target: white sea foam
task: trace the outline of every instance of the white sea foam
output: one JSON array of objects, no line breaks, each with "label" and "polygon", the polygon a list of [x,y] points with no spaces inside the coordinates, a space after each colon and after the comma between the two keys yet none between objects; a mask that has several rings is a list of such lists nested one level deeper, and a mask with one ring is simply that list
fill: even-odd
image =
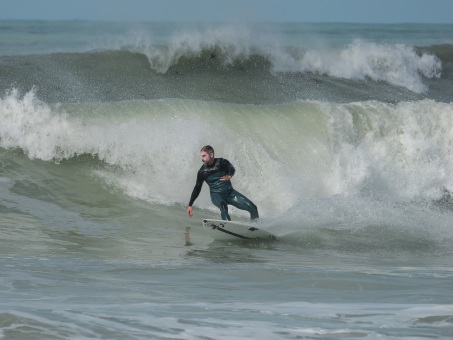
[{"label": "white sea foam", "polygon": [[204,337],[219,339],[246,339],[258,337],[265,339],[290,339],[301,336],[308,337],[375,337],[389,336],[394,338],[413,333],[409,330],[416,325],[425,325],[421,330],[422,334],[433,334],[433,328],[438,329],[439,334],[447,334],[453,305],[424,304],[422,308],[412,304],[382,303],[311,303],[300,301],[288,303],[276,303],[272,301],[260,303],[245,301],[241,302],[205,303],[173,303],[109,304],[110,308],[93,304],[89,305],[38,303],[35,311],[20,304],[21,312],[13,305],[7,315],[13,324],[5,330],[11,334],[23,335],[27,324],[27,330],[41,336],[66,337],[81,339],[100,339],[114,334],[127,337],[132,335],[138,339],[154,337],[169,337],[181,339],[197,339]]},{"label": "white sea foam", "polygon": [[424,101],[400,103],[395,106],[378,102],[371,102],[341,105],[326,105],[324,109],[328,112],[331,118],[330,133],[332,140],[333,155],[332,162],[333,169],[331,187],[333,192],[344,193],[366,189],[406,198],[426,197],[438,198],[443,189],[453,191],[453,179],[449,175],[453,170],[453,151],[451,147],[453,139],[453,105],[426,100]]},{"label": "white sea foam", "polygon": [[14,89],[8,94],[0,100],[0,142],[2,147],[12,149],[17,148],[21,149],[28,154],[30,158],[37,158],[45,160],[50,160],[56,158],[62,158],[70,156],[73,152],[64,147],[69,137],[74,131],[69,124],[64,114],[58,115],[51,110],[49,106],[37,99],[34,90],[30,91],[21,98],[18,91]]}]

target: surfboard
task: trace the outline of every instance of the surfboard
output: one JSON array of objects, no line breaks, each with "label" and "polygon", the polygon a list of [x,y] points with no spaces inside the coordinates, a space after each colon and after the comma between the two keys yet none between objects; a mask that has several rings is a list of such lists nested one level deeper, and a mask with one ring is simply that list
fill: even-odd
[{"label": "surfboard", "polygon": [[209,234],[209,235],[216,240],[257,240],[255,239],[264,240],[277,240],[276,236],[264,230],[258,228],[255,223],[244,223],[231,221],[219,220],[208,219],[204,219],[202,224],[204,228]]}]

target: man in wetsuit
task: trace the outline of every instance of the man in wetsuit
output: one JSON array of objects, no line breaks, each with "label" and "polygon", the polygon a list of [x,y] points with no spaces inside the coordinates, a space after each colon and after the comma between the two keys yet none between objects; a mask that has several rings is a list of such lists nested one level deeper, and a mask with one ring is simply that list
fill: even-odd
[{"label": "man in wetsuit", "polygon": [[232,205],[241,210],[246,210],[250,213],[250,217],[253,222],[259,218],[257,206],[247,198],[235,190],[234,190],[230,181],[235,172],[233,165],[226,159],[214,157],[214,149],[208,145],[201,148],[201,157],[203,164],[198,172],[197,177],[196,184],[194,188],[186,211],[191,218],[193,214],[192,205],[201,192],[203,182],[206,181],[210,188],[211,202],[220,209],[222,220],[231,220],[228,211],[228,204]]}]

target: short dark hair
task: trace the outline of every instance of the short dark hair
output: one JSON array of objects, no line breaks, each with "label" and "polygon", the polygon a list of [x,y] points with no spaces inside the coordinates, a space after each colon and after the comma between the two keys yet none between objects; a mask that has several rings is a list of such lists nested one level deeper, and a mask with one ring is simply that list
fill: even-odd
[{"label": "short dark hair", "polygon": [[211,147],[213,146],[207,145],[203,147],[202,147],[200,152],[215,153],[213,148]]}]

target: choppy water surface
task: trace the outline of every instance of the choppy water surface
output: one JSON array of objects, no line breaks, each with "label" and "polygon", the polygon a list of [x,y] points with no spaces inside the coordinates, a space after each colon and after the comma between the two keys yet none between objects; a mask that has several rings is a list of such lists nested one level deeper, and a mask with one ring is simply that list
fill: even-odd
[{"label": "choppy water surface", "polygon": [[[233,27],[226,25],[141,24],[37,22],[0,21],[0,339],[239,339],[243,338],[292,339],[384,338],[449,339],[453,333],[453,199],[452,25],[272,25]],[[198,151],[206,143],[214,146],[218,156],[229,159],[237,169],[232,185],[256,202],[261,214],[260,227],[277,235],[278,242],[213,242],[201,229],[201,218],[219,218],[205,187],[196,202],[192,220],[184,213],[200,163]],[[233,219],[247,219],[242,211],[232,210]]]}]

